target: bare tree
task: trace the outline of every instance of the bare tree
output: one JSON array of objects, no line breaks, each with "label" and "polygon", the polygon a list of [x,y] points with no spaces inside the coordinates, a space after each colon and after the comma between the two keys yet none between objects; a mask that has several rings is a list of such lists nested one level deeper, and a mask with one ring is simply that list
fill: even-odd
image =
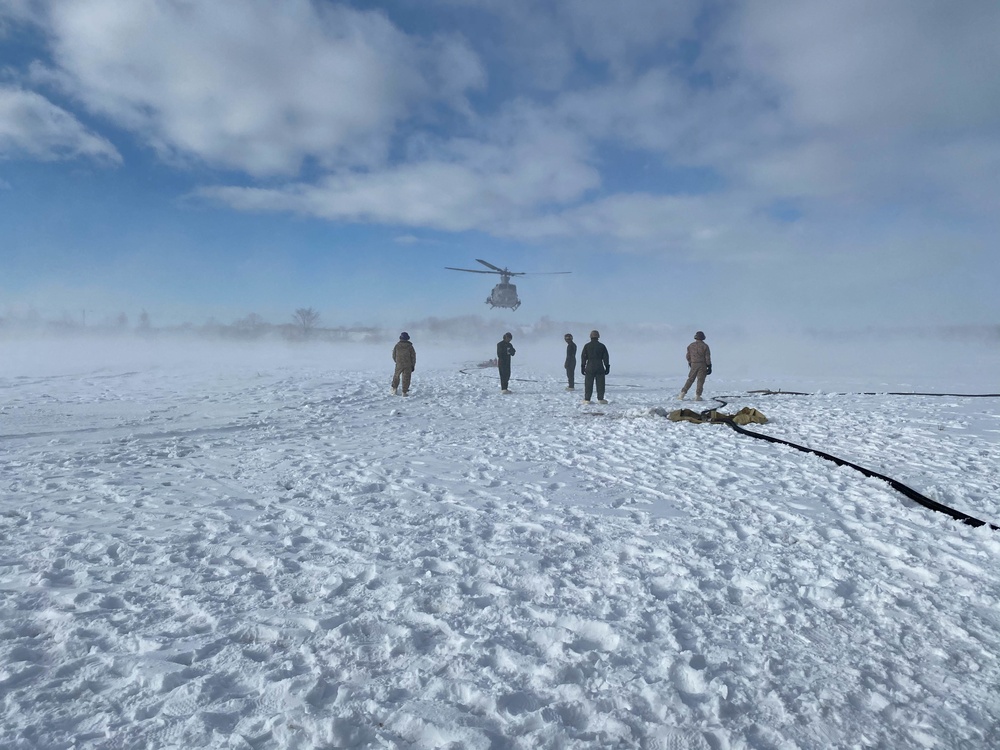
[{"label": "bare tree", "polygon": [[317,326],[320,316],[318,312],[311,307],[297,309],[293,315],[293,319],[296,325],[300,327],[304,336],[308,336],[311,331]]}]

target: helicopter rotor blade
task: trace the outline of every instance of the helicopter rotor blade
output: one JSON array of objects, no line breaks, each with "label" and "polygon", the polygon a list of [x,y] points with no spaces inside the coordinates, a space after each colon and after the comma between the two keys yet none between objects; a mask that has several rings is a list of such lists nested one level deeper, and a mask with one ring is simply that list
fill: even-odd
[{"label": "helicopter rotor blade", "polygon": [[475,259],[479,262],[493,270],[469,269],[454,267],[444,267],[448,270],[485,274],[497,274],[506,277],[510,277],[530,275],[555,275],[568,274],[573,273],[568,271],[552,272],[514,272],[510,271],[506,268],[502,269],[481,259]]},{"label": "helicopter rotor blade", "polygon": [[469,269],[450,267],[444,267],[448,270],[452,270],[468,272],[484,274],[495,274],[500,272],[494,271],[489,271],[477,269]]},{"label": "helicopter rotor blade", "polygon": [[481,259],[475,259],[480,263],[492,269],[497,272],[504,273],[508,273],[507,269],[502,269],[488,262]]}]

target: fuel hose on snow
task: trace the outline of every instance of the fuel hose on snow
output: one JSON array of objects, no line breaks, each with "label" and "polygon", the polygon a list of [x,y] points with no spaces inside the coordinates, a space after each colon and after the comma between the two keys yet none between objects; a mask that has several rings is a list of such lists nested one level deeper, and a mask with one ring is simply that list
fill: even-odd
[{"label": "fuel hose on snow", "polygon": [[[995,531],[1000,531],[1000,527],[969,515],[933,500],[905,484],[890,477],[826,452],[804,446],[779,438],[749,430],[713,410],[706,410],[700,414],[708,421],[722,422],[740,434],[749,437],[787,446],[802,452],[812,454],[841,466],[853,469],[868,477],[882,480],[899,493],[928,509],[945,514],[956,520],[976,528],[985,526]],[[776,391],[752,391],[751,393],[766,395],[809,395],[811,394]],[[899,393],[889,395],[954,396],[960,396],[963,394],[909,394]],[[996,397],[1000,394],[977,394],[969,397]],[[720,398],[713,398],[724,406],[728,403]]]}]

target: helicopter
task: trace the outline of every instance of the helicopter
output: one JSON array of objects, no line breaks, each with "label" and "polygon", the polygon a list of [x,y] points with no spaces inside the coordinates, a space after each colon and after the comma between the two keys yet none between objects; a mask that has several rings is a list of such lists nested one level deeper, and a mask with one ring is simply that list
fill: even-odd
[{"label": "helicopter", "polygon": [[[501,278],[500,283],[495,286],[485,302],[493,308],[508,308],[514,311],[520,306],[521,302],[517,295],[516,286],[510,283],[510,277],[529,275],[527,272],[511,272],[506,267],[502,269],[482,259],[475,259],[480,263],[492,270],[466,269],[462,268],[446,267],[446,270],[451,270],[487,274],[499,274]],[[540,272],[529,274],[536,275],[569,274],[569,270],[561,272]]]}]

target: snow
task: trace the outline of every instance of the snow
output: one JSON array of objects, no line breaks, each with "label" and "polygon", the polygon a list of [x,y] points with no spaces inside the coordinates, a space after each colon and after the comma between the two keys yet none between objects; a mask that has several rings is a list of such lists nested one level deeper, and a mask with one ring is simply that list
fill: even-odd
[{"label": "snow", "polygon": [[[496,374],[470,365],[488,355],[493,342],[455,352],[423,345],[415,335],[419,361],[410,398],[390,396],[390,347],[253,347],[136,345],[113,356],[98,347],[0,342],[0,748],[713,748],[980,748],[996,742],[1000,718],[1000,535],[918,507],[880,481],[793,449],[741,436],[724,426],[668,421],[684,372],[673,365],[648,373],[612,349],[607,406],[587,406],[563,388],[560,348],[519,347],[510,396],[499,396]],[[1000,398],[889,396],[884,391],[996,392],[993,363],[985,356],[960,379],[944,369],[870,383],[860,375],[798,376],[785,382],[713,374],[705,394],[761,410],[771,421],[749,428],[823,450],[900,480],[937,501],[1000,524]],[[809,391],[807,396],[749,394],[759,388]]]}]

